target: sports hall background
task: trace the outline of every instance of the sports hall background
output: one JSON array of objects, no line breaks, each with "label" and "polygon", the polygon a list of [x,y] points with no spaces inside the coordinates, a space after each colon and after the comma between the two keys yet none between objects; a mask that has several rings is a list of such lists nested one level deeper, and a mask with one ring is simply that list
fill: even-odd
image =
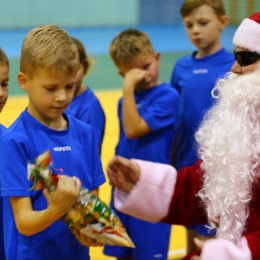
[{"label": "sports hall background", "polygon": [[[89,55],[93,61],[92,68],[83,82],[96,93],[106,114],[106,127],[102,150],[102,161],[105,172],[109,159],[113,156],[118,137],[117,102],[121,94],[121,86],[122,80],[108,55],[108,46],[113,37],[122,30],[131,27],[140,29],[149,34],[156,51],[161,52],[160,80],[169,82],[172,69],[177,58],[192,52],[194,48],[189,42],[182,24],[179,9],[184,0],[76,0],[72,1],[66,0],[51,0],[39,1],[25,0],[21,1],[11,0],[1,0],[0,33],[0,46],[6,53],[10,60],[10,69],[9,99],[4,110],[0,115],[0,122],[8,127],[26,106],[27,102],[26,94],[18,87],[17,76],[19,69],[20,48],[24,37],[31,28],[44,24],[55,24],[68,31],[68,33],[82,41]],[[224,0],[225,7],[230,20],[230,25],[222,32],[222,43],[228,50],[233,51],[232,37],[237,26],[244,18],[249,16],[256,11],[260,11],[260,0]],[[169,251],[169,259],[176,259],[184,255],[186,248],[184,227],[173,226]],[[101,248],[91,248],[91,260],[114,260],[114,258],[103,256]],[[110,198],[110,187],[107,183],[100,188],[100,198],[108,204]]]}]

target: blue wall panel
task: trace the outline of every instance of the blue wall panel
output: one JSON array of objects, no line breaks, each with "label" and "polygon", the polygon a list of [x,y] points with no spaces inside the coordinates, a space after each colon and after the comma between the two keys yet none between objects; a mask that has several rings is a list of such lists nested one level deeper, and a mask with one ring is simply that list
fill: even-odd
[{"label": "blue wall panel", "polygon": [[14,0],[1,0],[0,29],[6,29],[29,28],[44,24],[56,24],[63,27],[73,27],[96,26],[134,25],[139,22],[139,4],[138,0],[72,0],[74,1],[66,0],[46,0],[42,1],[38,0],[24,0],[20,1]]},{"label": "blue wall panel", "polygon": [[171,25],[179,23],[181,23],[180,7],[183,2],[183,0],[140,0],[140,23],[143,24],[148,24]]}]

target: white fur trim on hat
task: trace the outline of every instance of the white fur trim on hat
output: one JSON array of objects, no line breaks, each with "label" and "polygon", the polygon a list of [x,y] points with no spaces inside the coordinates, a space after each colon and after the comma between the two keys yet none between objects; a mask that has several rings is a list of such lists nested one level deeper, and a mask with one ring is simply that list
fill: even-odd
[{"label": "white fur trim on hat", "polygon": [[247,18],[242,21],[242,22],[238,28],[233,38],[233,44],[236,46],[244,48],[254,52],[260,53],[260,24],[251,19]]}]

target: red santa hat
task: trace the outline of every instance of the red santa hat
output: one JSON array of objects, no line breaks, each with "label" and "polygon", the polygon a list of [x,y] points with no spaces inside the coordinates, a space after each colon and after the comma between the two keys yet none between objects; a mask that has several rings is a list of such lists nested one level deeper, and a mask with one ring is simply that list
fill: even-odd
[{"label": "red santa hat", "polygon": [[233,44],[236,46],[244,48],[250,50],[250,51],[260,53],[260,12],[257,12],[250,17],[243,20],[239,27],[237,29],[233,38]]}]

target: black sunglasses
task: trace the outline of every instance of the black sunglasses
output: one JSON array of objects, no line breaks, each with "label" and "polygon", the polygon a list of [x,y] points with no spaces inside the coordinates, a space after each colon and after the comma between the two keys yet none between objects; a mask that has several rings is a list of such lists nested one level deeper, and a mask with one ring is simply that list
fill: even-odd
[{"label": "black sunglasses", "polygon": [[234,49],[234,55],[236,60],[241,67],[244,67],[252,64],[259,60],[260,60],[260,54],[256,53],[257,52],[244,51],[240,51],[236,52]]}]

